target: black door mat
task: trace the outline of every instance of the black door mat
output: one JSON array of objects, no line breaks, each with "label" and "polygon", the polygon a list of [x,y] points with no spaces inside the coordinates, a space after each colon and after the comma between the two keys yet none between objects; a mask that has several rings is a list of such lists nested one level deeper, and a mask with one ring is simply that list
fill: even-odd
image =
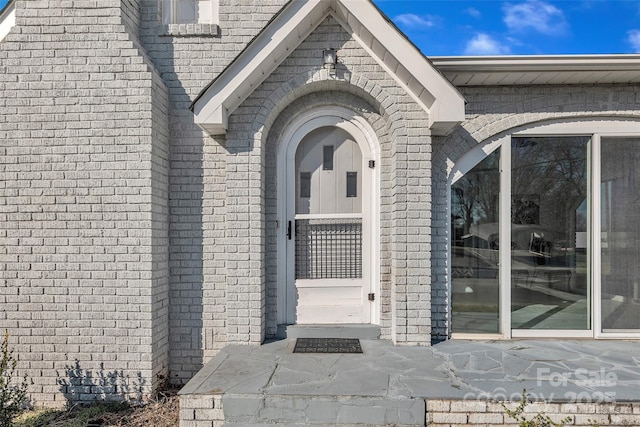
[{"label": "black door mat", "polygon": [[297,338],[293,353],[363,353],[359,339],[341,338]]}]

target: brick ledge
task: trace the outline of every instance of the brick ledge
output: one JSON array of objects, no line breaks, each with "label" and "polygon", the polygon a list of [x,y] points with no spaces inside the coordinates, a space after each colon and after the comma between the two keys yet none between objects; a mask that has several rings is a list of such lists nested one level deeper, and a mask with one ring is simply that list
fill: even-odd
[{"label": "brick ledge", "polygon": [[168,25],[159,25],[159,36],[200,37],[214,37],[218,36],[219,30],[219,26],[215,24],[168,24]]}]

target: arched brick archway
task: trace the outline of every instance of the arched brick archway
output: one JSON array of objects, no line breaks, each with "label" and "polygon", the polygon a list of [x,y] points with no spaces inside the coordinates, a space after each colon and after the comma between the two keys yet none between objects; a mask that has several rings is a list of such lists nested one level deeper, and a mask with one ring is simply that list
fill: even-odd
[{"label": "arched brick archway", "polygon": [[[407,170],[411,168],[410,163],[429,165],[430,137],[426,113],[406,95],[394,95],[365,77],[352,74],[348,79],[341,79],[329,74],[326,69],[296,76],[272,91],[254,94],[264,101],[258,109],[243,105],[231,116],[225,145],[228,152],[227,185],[238,190],[227,191],[226,210],[234,213],[227,222],[227,253],[243,253],[248,269],[243,269],[239,277],[229,277],[227,283],[227,297],[229,301],[227,333],[230,341],[258,343],[276,332],[277,260],[274,256],[277,225],[275,214],[276,198],[276,148],[280,137],[293,116],[302,111],[321,106],[336,106],[348,109],[368,123],[380,144],[380,260],[380,320],[383,336],[402,342],[429,344],[430,338],[430,309],[429,274],[424,262],[407,267],[407,253],[412,250],[423,255],[427,252],[429,223],[420,229],[425,236],[422,250],[408,243],[409,224],[406,219],[407,211],[424,211],[427,207],[427,196],[413,203],[406,194],[428,193],[426,179],[416,180],[414,188],[406,184]],[[412,300],[414,308],[423,316],[418,319],[408,317],[408,299]],[[252,225],[246,230],[246,220]],[[410,134],[410,129],[421,129]],[[249,319],[242,318],[247,312]],[[406,154],[413,151],[411,158]]]}]

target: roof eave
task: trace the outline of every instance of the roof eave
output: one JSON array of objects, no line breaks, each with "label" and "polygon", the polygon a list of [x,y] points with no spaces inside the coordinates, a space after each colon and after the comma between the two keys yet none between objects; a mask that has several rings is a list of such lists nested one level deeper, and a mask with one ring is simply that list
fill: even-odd
[{"label": "roof eave", "polygon": [[640,55],[634,54],[619,54],[617,55],[559,55],[505,56],[471,56],[429,57],[434,66],[443,71],[461,70],[490,71],[556,71],[560,70],[581,71],[606,70],[619,70],[640,69]]},{"label": "roof eave", "polygon": [[458,87],[465,86],[523,85],[542,84],[597,84],[636,83],[640,82],[640,55],[634,54],[624,54],[622,55],[562,55],[528,56],[462,57],[430,57],[432,63]]},{"label": "roof eave", "polygon": [[9,0],[7,4],[1,9],[0,10],[0,20],[2,19],[4,14],[8,11],[10,7],[14,7],[15,0]]},{"label": "roof eave", "polygon": [[15,0],[10,0],[0,12],[0,41],[2,41],[9,33],[12,27],[15,26],[16,21],[15,12]]},{"label": "roof eave", "polygon": [[[347,24],[357,33],[355,27],[360,27],[370,31],[373,41],[369,46],[362,39],[361,34],[355,34],[363,46],[412,98],[428,112],[429,118],[429,126],[433,135],[442,135],[447,134],[458,124],[465,120],[465,100],[461,93],[434,67],[426,56],[370,1],[366,2],[367,7],[359,0],[339,0]],[[407,81],[402,81],[398,76],[405,73],[412,77]],[[396,69],[389,68],[389,62],[396,65]],[[389,61],[389,55],[393,56],[393,60]]]},{"label": "roof eave", "polygon": [[[310,34],[313,28],[293,25],[294,22],[304,21],[310,16],[324,13],[322,2],[299,2],[293,1],[286,4],[272,20],[204,91],[199,94],[190,107],[195,116],[195,123],[209,133],[208,128],[223,129],[225,134],[227,125],[226,119],[266,78],[288,55],[305,38]],[[296,15],[300,19],[293,19]]]}]

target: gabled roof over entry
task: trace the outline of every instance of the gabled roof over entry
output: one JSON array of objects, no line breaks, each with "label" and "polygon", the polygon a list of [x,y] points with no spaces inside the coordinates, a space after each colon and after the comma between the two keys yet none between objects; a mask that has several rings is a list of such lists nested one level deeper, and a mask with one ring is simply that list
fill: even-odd
[{"label": "gabled roof over entry", "polygon": [[464,100],[461,94],[436,70],[425,56],[369,1],[355,0],[309,0],[305,1],[290,1],[283,8],[220,75],[197,97],[191,107],[195,115],[195,123],[212,135],[226,133],[228,118],[239,106],[278,66],[297,47],[329,16],[333,16],[361,45],[429,115],[432,134],[443,135],[451,131],[454,126],[464,120]]}]

